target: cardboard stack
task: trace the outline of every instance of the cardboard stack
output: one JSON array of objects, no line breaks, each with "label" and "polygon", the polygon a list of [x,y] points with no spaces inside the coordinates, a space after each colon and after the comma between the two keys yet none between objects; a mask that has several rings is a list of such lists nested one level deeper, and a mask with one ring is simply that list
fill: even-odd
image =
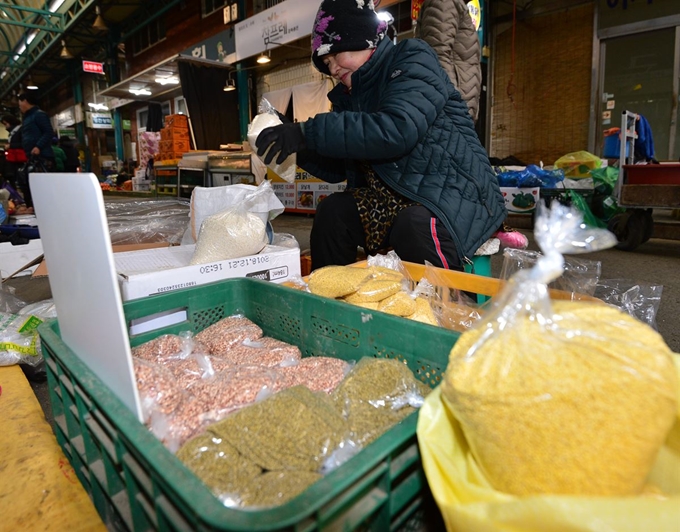
[{"label": "cardboard stack", "polygon": [[159,148],[160,136],[157,132],[144,132],[139,135],[140,146],[140,168],[146,168],[149,159],[154,157],[156,153],[158,153]]},{"label": "cardboard stack", "polygon": [[191,150],[189,129],[187,115],[176,115],[169,115],[165,117],[165,125],[160,132],[160,137],[159,150],[157,160],[165,160],[181,158],[183,154]]}]

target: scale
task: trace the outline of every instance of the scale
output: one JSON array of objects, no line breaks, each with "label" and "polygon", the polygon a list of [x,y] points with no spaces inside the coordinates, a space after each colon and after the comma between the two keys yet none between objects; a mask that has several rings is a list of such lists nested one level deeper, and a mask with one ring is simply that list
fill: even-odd
[{"label": "scale", "polygon": [[141,405],[136,385],[128,334],[114,261],[101,188],[97,177],[91,173],[31,173],[29,180],[46,261],[49,271],[49,281],[57,313],[61,337],[68,346],[118,397],[143,422]]}]

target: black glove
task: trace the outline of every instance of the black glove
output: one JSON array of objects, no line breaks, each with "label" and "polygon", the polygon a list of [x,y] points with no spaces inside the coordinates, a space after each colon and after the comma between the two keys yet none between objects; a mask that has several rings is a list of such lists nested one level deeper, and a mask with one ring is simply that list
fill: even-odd
[{"label": "black glove", "polygon": [[276,110],[276,113],[279,118],[283,124],[292,123],[292,121],[285,115]]},{"label": "black glove", "polygon": [[[279,154],[276,160],[276,164],[282,164],[288,156],[306,148],[305,139],[301,125],[297,123],[285,123],[277,126],[266,128],[259,134],[256,140],[257,154],[261,157],[267,152],[264,163],[269,165],[277,153]],[[267,151],[271,144],[271,150]]]}]

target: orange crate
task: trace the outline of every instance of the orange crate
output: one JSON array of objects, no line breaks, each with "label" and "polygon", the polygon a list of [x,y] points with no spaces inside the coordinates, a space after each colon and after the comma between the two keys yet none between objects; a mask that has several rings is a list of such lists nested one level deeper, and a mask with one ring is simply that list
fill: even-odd
[{"label": "orange crate", "polygon": [[166,116],[164,122],[166,127],[183,127],[188,128],[188,117],[185,115],[177,114],[175,115],[170,115]]}]

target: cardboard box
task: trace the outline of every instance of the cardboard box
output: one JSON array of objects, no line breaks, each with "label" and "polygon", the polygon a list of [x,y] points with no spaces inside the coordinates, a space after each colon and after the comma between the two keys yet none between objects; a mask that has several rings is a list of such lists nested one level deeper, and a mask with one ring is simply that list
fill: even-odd
[{"label": "cardboard box", "polygon": [[[27,244],[14,246],[9,242],[0,243],[0,278],[5,279],[42,255],[43,251],[42,243],[40,239],[31,239]],[[28,275],[32,273],[38,268],[37,264],[22,271],[19,275]]]},{"label": "cardboard box", "polygon": [[189,265],[195,246],[186,245],[166,248],[114,254],[116,269],[119,275],[122,297],[124,301],[140,298],[235,277],[251,277],[280,283],[300,274],[300,248],[289,248],[277,246],[266,246],[260,254],[234,259],[199,265]]},{"label": "cardboard box", "polygon": [[[169,246],[168,242],[154,242],[150,243],[126,244],[112,245],[112,250],[114,254],[119,253],[142,250],[160,248]],[[43,259],[33,273],[32,277],[42,277],[48,275],[48,271],[46,261]]]},{"label": "cardboard box", "polygon": [[507,211],[511,213],[529,213],[534,211],[540,198],[540,188],[538,187],[525,188],[509,187],[500,187],[500,189],[504,198]]}]

